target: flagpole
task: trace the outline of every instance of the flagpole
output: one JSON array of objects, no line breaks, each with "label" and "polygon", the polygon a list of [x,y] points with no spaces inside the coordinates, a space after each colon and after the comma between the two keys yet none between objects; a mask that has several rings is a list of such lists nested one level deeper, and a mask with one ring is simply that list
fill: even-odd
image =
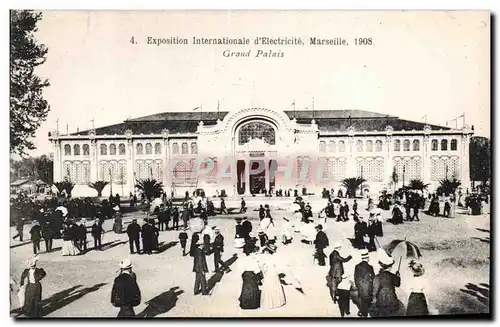
[{"label": "flagpole", "polygon": [[314,96],[312,99],[312,117],[313,121],[315,117],[315,111],[314,100]]},{"label": "flagpole", "polygon": [[219,112],[220,102],[218,99],[217,112],[217,120],[221,119],[219,117]]},{"label": "flagpole", "polygon": [[56,122],[56,129],[58,135],[59,132],[59,121],[57,117]]},{"label": "flagpole", "polygon": [[296,119],[296,106],[295,99],[293,99],[293,104],[292,102],[293,106],[294,114],[294,119]]},{"label": "flagpole", "polygon": [[463,120],[463,129],[465,126],[465,111],[462,116]]},{"label": "flagpole", "polygon": [[202,103],[200,106],[200,121],[202,121]]}]

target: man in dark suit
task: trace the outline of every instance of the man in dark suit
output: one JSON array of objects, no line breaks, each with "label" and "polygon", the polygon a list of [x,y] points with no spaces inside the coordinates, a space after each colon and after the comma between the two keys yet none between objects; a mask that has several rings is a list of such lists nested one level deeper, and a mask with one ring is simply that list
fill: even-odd
[{"label": "man in dark suit", "polygon": [[208,271],[208,268],[205,255],[203,251],[203,246],[204,244],[202,240],[198,240],[197,246],[194,250],[194,257],[193,272],[195,272],[194,295],[201,293],[204,295],[208,295],[207,288],[207,284],[205,275]]},{"label": "man in dark suit", "polygon": [[241,232],[242,230],[242,233],[241,237],[245,239],[246,242],[250,237],[250,232],[252,232],[252,226],[251,222],[247,219],[249,218],[245,216],[246,217],[243,217],[242,227]]},{"label": "man in dark suit", "polygon": [[133,219],[132,223],[128,226],[126,231],[129,239],[130,253],[130,254],[134,254],[134,243],[138,254],[140,253],[140,242],[139,240],[140,236],[141,228],[137,223],[137,219]]},{"label": "man in dark suit", "polygon": [[336,298],[337,286],[341,282],[343,274],[344,274],[343,263],[347,262],[353,258],[350,254],[347,258],[343,258],[338,251],[342,248],[339,242],[334,245],[333,250],[329,257],[330,266],[329,275],[332,279],[330,291],[333,300],[335,304],[337,300]]},{"label": "man in dark suit", "polygon": [[323,228],[321,224],[320,224],[316,226],[316,228],[317,234],[314,242],[316,250],[315,257],[317,258],[319,266],[324,266],[326,265],[325,260],[326,256],[324,252],[324,249],[329,246],[329,241],[327,236],[322,230]]},{"label": "man in dark suit", "polygon": [[141,301],[141,293],[136,280],[136,276],[132,271],[132,263],[127,259],[123,259],[120,264],[120,274],[115,278],[111,295],[111,302],[113,306],[121,308],[117,317],[135,317],[134,307],[139,305]]},{"label": "man in dark suit", "polygon": [[221,255],[224,251],[224,239],[223,235],[220,234],[220,230],[218,227],[214,227],[215,237],[213,242],[214,258],[214,263],[215,271],[218,272],[220,271],[219,265],[227,272],[228,272],[232,271],[230,269],[224,262],[221,258]]},{"label": "man in dark suit", "polygon": [[87,230],[85,222],[85,220],[81,220],[79,225],[76,226],[77,242],[78,248],[82,251],[87,251]]},{"label": "man in dark suit", "polygon": [[99,220],[95,220],[93,226],[92,224],[91,234],[94,239],[94,248],[97,250],[101,250],[102,245],[101,242],[101,235],[103,234],[103,230]]},{"label": "man in dark suit", "polygon": [[362,262],[361,262],[355,266],[354,279],[355,285],[358,290],[359,298],[359,309],[358,316],[363,317],[367,317],[369,308],[372,300],[373,292],[373,280],[375,276],[373,267],[369,263],[369,254],[368,250],[364,249],[361,253]]},{"label": "man in dark suit", "polygon": [[189,226],[187,225],[190,217],[189,209],[187,204],[185,204],[183,208],[182,215],[181,213],[181,218],[183,221],[183,227],[186,228]]},{"label": "man in dark suit", "polygon": [[242,197],[241,202],[240,214],[241,213],[245,213],[247,209],[246,207],[246,203]]},{"label": "man in dark suit", "polygon": [[154,229],[152,225],[151,224],[149,219],[145,219],[144,222],[145,222],[143,226],[142,227],[141,233],[143,246],[143,253],[150,255],[152,254],[153,247]]}]

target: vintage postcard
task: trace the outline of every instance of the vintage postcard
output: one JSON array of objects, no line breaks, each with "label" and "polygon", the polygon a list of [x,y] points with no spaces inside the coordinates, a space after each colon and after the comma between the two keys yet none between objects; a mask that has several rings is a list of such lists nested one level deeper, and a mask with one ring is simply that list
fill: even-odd
[{"label": "vintage postcard", "polygon": [[53,11],[10,10],[10,311],[13,318],[140,317],[144,318],[285,317],[374,319],[400,316],[491,317],[490,198],[491,169],[490,60],[491,12],[483,11]]}]

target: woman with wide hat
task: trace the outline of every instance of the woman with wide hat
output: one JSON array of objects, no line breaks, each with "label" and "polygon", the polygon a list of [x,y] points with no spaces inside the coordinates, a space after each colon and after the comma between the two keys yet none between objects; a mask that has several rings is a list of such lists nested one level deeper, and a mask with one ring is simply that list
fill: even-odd
[{"label": "woman with wide hat", "polygon": [[413,260],[409,264],[409,269],[413,274],[413,278],[410,283],[410,293],[408,301],[408,305],[406,311],[406,316],[420,316],[429,315],[429,311],[427,301],[424,292],[424,287],[425,283],[422,277],[425,272],[425,270],[422,264]]},{"label": "woman with wide hat", "polygon": [[37,268],[38,257],[36,257],[29,261],[28,262],[28,268],[25,269],[21,275],[20,284],[21,287],[24,292],[24,301],[22,310],[25,316],[33,318],[42,317],[42,288],[41,281],[46,275],[45,269]]},{"label": "woman with wide hat", "polygon": [[379,272],[375,277],[373,283],[373,307],[372,305],[373,312],[370,313],[371,316],[384,317],[398,316],[401,315],[401,308],[402,304],[398,299],[395,290],[395,288],[400,286],[401,280],[399,273],[393,274],[390,270],[394,264],[394,259],[388,255],[383,249],[378,249],[379,263],[380,268]]}]

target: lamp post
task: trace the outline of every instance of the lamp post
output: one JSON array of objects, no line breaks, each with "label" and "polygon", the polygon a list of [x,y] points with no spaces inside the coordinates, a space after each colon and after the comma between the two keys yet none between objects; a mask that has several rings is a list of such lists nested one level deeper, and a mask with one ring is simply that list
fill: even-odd
[{"label": "lamp post", "polygon": [[361,190],[360,189],[361,193],[361,198],[363,198],[363,167],[361,164],[361,184],[360,186]]},{"label": "lamp post", "polygon": [[446,163],[445,168],[445,179],[448,180],[448,166]]},{"label": "lamp post", "polygon": [[403,193],[405,190],[405,166],[407,165],[403,164]]},{"label": "lamp post", "polygon": [[112,173],[111,168],[109,168],[110,184],[110,195],[111,197],[113,193],[112,190]]}]

